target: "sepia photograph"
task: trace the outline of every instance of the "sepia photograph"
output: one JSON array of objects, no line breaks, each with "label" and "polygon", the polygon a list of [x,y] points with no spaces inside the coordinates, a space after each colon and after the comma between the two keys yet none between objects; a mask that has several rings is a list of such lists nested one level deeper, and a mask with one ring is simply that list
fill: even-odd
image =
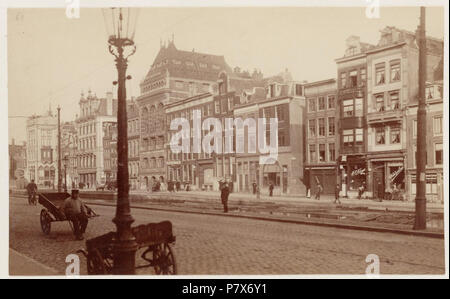
[{"label": "sepia photograph", "polygon": [[[35,6],[16,5],[12,0],[2,8],[2,103],[5,113],[2,139],[8,142],[8,161],[2,164],[10,200],[4,201],[5,235],[8,249],[2,252],[2,266],[6,277],[128,276],[155,278],[159,275],[194,278],[214,276],[219,278],[256,277],[264,279],[287,275],[291,278],[328,277],[389,278],[448,278],[448,101],[448,4],[443,1],[417,1],[408,6],[395,6],[394,1],[283,1],[260,4],[216,1],[205,3],[190,1],[177,5],[146,1],[129,4],[125,1],[67,1],[36,1]],[[219,285],[186,284],[173,291],[179,294],[268,294],[267,284]]]}]

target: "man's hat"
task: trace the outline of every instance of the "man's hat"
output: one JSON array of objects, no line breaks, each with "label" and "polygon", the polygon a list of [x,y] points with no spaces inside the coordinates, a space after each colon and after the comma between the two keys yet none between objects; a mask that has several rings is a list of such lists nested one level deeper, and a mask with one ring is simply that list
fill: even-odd
[{"label": "man's hat", "polygon": [[77,195],[79,194],[79,190],[77,189],[72,189],[71,194],[72,196]]}]

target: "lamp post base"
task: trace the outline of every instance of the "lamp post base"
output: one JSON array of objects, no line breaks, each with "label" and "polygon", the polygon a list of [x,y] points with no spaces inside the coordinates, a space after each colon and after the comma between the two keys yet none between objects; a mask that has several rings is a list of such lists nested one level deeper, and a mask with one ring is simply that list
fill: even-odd
[{"label": "lamp post base", "polygon": [[415,202],[415,223],[413,229],[416,230],[425,230],[426,228],[426,198],[424,197],[416,197]]},{"label": "lamp post base", "polygon": [[135,275],[135,256],[137,249],[137,244],[133,241],[125,241],[115,240],[114,247],[114,257],[113,274],[118,275]]},{"label": "lamp post base", "polygon": [[131,229],[131,223],[135,220],[129,215],[122,215],[113,219],[113,221],[117,225],[117,230],[116,239],[114,240],[113,251],[114,256],[113,267],[113,274],[120,275],[135,275],[135,256],[137,249],[137,244],[134,236]]}]

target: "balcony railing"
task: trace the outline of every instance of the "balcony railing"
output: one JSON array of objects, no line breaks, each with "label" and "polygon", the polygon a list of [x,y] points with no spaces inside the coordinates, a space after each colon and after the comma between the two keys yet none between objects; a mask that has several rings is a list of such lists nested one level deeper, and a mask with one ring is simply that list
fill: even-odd
[{"label": "balcony railing", "polygon": [[391,107],[383,106],[383,108],[379,107],[375,110],[370,111],[370,109],[368,114],[367,115],[367,120],[368,124],[372,123],[376,123],[395,120],[401,120],[402,116],[402,110],[397,106]]}]

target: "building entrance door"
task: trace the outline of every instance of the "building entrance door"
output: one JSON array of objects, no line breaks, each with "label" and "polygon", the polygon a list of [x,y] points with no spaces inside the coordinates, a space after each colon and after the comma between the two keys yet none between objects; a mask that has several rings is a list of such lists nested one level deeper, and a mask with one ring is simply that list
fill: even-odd
[{"label": "building entrance door", "polygon": [[384,164],[383,166],[379,166],[374,168],[373,171],[373,190],[374,198],[384,198],[385,187],[384,168]]}]

